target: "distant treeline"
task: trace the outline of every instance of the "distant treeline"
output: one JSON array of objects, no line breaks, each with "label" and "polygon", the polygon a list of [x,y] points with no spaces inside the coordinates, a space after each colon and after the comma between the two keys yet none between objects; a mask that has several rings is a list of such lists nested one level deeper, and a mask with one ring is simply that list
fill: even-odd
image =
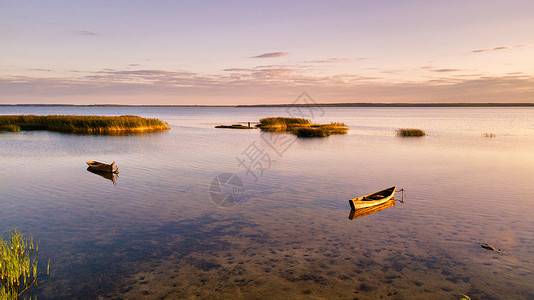
[{"label": "distant treeline", "polygon": [[534,103],[318,103],[316,104],[275,104],[271,105],[267,104],[259,105],[239,105],[236,107],[534,107]]},{"label": "distant treeline", "polygon": [[0,104],[0,107],[71,107],[533,107],[534,103],[318,103],[316,104],[268,104],[246,105],[133,105],[111,104],[91,104],[87,105],[67,104]]}]

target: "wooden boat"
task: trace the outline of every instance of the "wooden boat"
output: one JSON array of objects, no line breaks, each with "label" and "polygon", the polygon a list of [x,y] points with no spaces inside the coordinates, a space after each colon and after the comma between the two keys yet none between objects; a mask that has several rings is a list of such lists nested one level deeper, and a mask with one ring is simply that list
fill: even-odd
[{"label": "wooden boat", "polygon": [[388,201],[393,197],[397,186],[393,186],[393,187],[377,192],[367,195],[349,200],[349,203],[352,209],[358,209],[378,205]]},{"label": "wooden boat", "polygon": [[351,220],[372,214],[390,207],[395,206],[395,199],[391,199],[383,203],[373,206],[357,209],[352,209],[349,215],[349,219]]},{"label": "wooden boat", "polygon": [[86,163],[88,164],[91,169],[98,171],[113,173],[118,173],[118,167],[115,167],[115,162],[114,162],[111,164],[107,164],[95,161],[87,161]]}]

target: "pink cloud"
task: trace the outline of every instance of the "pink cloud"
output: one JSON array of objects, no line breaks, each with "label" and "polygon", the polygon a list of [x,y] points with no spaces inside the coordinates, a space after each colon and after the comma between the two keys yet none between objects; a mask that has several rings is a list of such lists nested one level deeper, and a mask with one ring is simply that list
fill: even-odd
[{"label": "pink cloud", "polygon": [[493,51],[506,50],[510,49],[517,48],[525,47],[527,45],[518,45],[516,46],[501,46],[493,48],[485,49],[479,49],[471,51],[474,53],[480,53]]},{"label": "pink cloud", "polygon": [[265,53],[257,56],[252,57],[255,58],[273,58],[278,57],[285,56],[289,54],[288,52],[273,52],[269,53]]}]

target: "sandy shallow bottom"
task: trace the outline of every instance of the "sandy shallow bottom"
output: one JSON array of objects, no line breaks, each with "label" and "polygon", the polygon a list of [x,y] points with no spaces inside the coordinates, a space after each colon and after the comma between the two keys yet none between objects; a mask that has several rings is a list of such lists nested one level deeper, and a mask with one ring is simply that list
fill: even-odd
[{"label": "sandy shallow bottom", "polygon": [[[175,224],[165,230],[175,233],[168,235],[151,236],[148,248],[153,251],[137,263],[133,259],[123,264],[128,273],[118,277],[107,291],[101,291],[100,298],[107,299],[282,299],[330,299],[334,298],[353,299],[455,299],[464,293],[475,299],[498,299],[505,295],[515,299],[532,297],[528,284],[534,277],[530,270],[518,270],[516,258],[506,253],[500,254],[482,249],[475,240],[459,243],[454,233],[435,237],[418,229],[387,220],[391,215],[385,211],[356,220],[340,220],[348,211],[319,210],[297,211],[289,209],[270,214],[260,213],[238,218],[222,218],[218,221],[218,216],[205,216],[201,226],[192,227],[185,224]],[[321,218],[315,221],[313,217],[302,218],[320,214]],[[456,248],[446,246],[453,241]],[[382,222],[384,226],[376,228]]]}]

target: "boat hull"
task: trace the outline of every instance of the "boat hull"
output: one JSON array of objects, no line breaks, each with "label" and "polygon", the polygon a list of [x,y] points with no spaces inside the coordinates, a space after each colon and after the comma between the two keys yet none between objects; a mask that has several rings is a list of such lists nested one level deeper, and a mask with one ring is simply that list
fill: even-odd
[{"label": "boat hull", "polygon": [[118,168],[117,170],[114,166],[115,163],[109,164],[107,164],[95,161],[87,161],[88,166],[93,170],[98,171],[112,173],[118,173]]},{"label": "boat hull", "polygon": [[393,198],[397,186],[393,186],[393,187],[377,192],[367,195],[349,200],[349,203],[352,209],[359,209],[373,206],[382,204]]},{"label": "boat hull", "polygon": [[357,209],[351,209],[351,211],[349,215],[349,219],[351,220],[365,216],[381,211],[387,208],[395,206],[395,199],[391,199],[379,205]]}]

